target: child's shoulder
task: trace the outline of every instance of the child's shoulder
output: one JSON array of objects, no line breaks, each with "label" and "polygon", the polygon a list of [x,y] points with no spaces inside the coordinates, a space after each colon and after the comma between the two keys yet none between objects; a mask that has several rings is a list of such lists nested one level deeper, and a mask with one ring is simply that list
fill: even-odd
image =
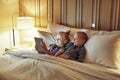
[{"label": "child's shoulder", "polygon": [[66,43],[65,48],[67,49],[75,44],[72,43],[74,42],[70,42],[70,41]]},{"label": "child's shoulder", "polygon": [[66,45],[69,45],[67,46],[72,45],[73,45],[73,42],[69,41]]}]

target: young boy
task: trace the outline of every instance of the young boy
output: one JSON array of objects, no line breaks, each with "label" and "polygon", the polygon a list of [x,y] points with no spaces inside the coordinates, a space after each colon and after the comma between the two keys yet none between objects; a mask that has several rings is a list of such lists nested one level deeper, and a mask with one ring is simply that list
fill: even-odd
[{"label": "young boy", "polygon": [[66,50],[67,50],[72,43],[70,42],[69,35],[65,32],[59,32],[56,37],[56,44],[51,44],[49,49],[47,48],[45,43],[43,42],[41,45],[41,46],[47,54],[51,55],[58,56],[64,53],[65,51]]},{"label": "young boy", "polygon": [[88,39],[88,37],[86,33],[82,32],[77,32],[76,34],[75,32],[74,38],[74,42],[73,43],[75,44],[70,47],[68,47],[70,48],[66,50],[63,55],[60,56],[61,58],[75,60],[81,62],[83,62],[86,54],[86,50],[84,46],[84,45]]}]

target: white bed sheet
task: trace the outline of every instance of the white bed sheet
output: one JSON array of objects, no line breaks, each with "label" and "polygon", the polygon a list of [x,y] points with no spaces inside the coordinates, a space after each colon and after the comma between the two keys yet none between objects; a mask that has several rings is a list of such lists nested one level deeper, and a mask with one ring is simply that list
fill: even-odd
[{"label": "white bed sheet", "polygon": [[62,59],[60,58],[47,55],[37,54],[38,53],[34,51],[24,50],[10,50],[12,51],[7,51],[5,54],[0,57],[0,80],[120,80],[120,70],[116,69],[112,69],[98,65],[86,63],[74,62],[76,61]]}]

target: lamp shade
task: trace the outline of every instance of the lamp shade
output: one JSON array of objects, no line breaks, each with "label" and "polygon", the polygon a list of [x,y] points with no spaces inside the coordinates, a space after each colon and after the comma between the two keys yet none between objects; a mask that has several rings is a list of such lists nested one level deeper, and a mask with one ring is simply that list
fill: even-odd
[{"label": "lamp shade", "polygon": [[29,29],[34,28],[34,18],[32,17],[18,17],[17,20],[17,28],[20,29]]}]

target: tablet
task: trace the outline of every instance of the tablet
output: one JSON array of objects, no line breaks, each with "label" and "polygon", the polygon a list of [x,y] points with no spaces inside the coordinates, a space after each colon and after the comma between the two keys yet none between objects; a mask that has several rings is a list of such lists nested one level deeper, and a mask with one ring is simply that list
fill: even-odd
[{"label": "tablet", "polygon": [[42,38],[34,37],[36,46],[37,46],[37,51],[41,54],[45,54],[45,51],[42,49],[41,44],[43,41],[43,39]]}]

